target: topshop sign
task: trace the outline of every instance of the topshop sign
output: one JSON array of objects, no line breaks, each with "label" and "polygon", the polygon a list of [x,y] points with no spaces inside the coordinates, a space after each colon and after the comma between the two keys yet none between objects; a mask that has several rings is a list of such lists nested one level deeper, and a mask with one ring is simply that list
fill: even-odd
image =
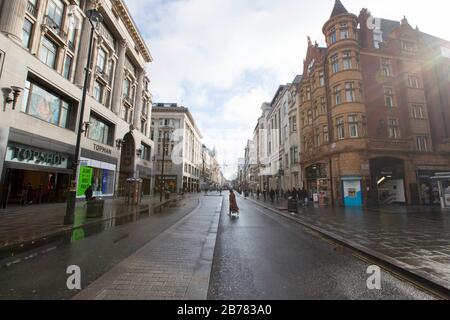
[{"label": "topshop sign", "polygon": [[43,166],[56,168],[67,169],[69,164],[68,157],[65,155],[52,151],[45,150],[34,148],[29,146],[15,145],[8,145],[6,155],[6,161]]}]

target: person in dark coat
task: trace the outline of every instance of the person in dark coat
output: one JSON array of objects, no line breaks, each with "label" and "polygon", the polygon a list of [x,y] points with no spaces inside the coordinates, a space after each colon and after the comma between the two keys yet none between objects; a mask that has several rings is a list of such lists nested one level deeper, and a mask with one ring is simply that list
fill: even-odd
[{"label": "person in dark coat", "polygon": [[291,196],[293,200],[297,200],[298,196],[296,188],[293,188],[292,193],[291,191]]},{"label": "person in dark coat", "polygon": [[275,192],[272,188],[270,191],[270,194],[271,202],[274,203],[275,196]]},{"label": "person in dark coat", "polygon": [[229,202],[230,200],[230,213],[237,213],[238,216],[239,214],[239,208],[237,204],[236,197],[236,196],[232,189],[230,189]]},{"label": "person in dark coat", "polygon": [[93,197],[93,188],[91,184],[86,190],[85,193],[86,202],[87,201],[95,200],[97,198]]}]

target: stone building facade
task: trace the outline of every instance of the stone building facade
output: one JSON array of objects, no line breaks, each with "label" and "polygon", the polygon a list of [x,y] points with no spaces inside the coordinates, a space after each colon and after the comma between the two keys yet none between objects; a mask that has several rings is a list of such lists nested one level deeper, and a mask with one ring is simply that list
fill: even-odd
[{"label": "stone building facade", "polygon": [[450,138],[449,124],[450,120],[449,90],[450,70],[450,42],[431,36],[411,27],[405,17],[401,22],[372,18],[367,9],[363,9],[359,16],[349,13],[341,2],[337,0],[330,18],[323,27],[327,47],[320,47],[309,39],[300,89],[301,103],[299,109],[299,119],[301,148],[300,156],[305,185],[311,196],[315,194],[320,202],[339,205],[354,206],[400,203],[450,206]]},{"label": "stone building facade", "polygon": [[71,177],[80,104],[87,60],[91,26],[86,14],[88,9],[97,8],[103,16],[103,21],[95,30],[87,100],[83,127],[81,159],[78,181],[78,197],[82,197],[88,184],[94,184],[94,196],[107,197],[125,192],[127,178],[138,177],[144,180],[144,191],[149,192],[152,172],[151,156],[153,145],[149,131],[152,97],[148,90],[149,80],[145,71],[146,65],[152,61],[152,57],[123,0],[74,1],[64,0],[1,0],[0,5],[0,85],[3,95],[0,125],[1,207],[20,202],[24,186],[30,189],[27,202],[36,203],[65,201]]}]

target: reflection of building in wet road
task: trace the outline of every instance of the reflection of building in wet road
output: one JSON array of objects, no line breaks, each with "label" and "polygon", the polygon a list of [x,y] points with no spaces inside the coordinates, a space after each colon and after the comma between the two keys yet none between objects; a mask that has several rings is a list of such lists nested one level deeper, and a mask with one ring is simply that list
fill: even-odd
[{"label": "reflection of building in wet road", "polygon": [[[90,24],[84,13],[94,5],[94,1],[81,1],[79,5],[69,5],[67,1],[57,0],[42,0],[38,1],[16,0],[12,1],[1,1],[0,28],[0,89],[13,102],[4,104],[5,109],[0,119],[0,179],[0,207],[25,203],[29,204],[62,202],[66,200],[69,185],[76,139],[75,129],[84,80],[84,71],[87,60]],[[83,130],[78,197],[83,198],[87,187],[92,184],[95,196],[110,197],[124,190],[126,178],[138,176],[144,180],[143,192],[149,194],[152,169],[151,154],[154,142],[150,139],[151,95],[148,90],[149,80],[145,73],[145,67],[153,59],[123,1],[106,0],[99,9],[104,18],[94,36],[93,60]]]}]

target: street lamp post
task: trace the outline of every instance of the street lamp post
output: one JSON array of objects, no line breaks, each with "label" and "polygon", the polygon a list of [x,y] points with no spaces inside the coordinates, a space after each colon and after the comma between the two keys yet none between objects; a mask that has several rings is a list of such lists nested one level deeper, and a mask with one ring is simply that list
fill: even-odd
[{"label": "street lamp post", "polygon": [[163,135],[163,146],[162,150],[163,154],[162,159],[162,166],[160,182],[160,202],[162,202],[163,198],[164,184],[165,186],[164,179],[165,160],[166,146],[166,132],[167,128],[165,128],[166,130],[163,129],[162,131]]},{"label": "street lamp post", "polygon": [[77,137],[74,160],[72,169],[73,169],[71,185],[67,202],[66,213],[64,220],[64,224],[67,225],[73,224],[75,211],[77,191],[77,176],[80,159],[81,149],[81,138],[83,131],[84,112],[85,110],[90,71],[90,67],[92,58],[92,53],[94,38],[94,33],[96,28],[103,20],[101,13],[96,9],[89,9],[86,14],[91,26],[91,31],[90,35],[88,56],[85,71],[85,76],[80,110],[78,127],[77,128]]}]

